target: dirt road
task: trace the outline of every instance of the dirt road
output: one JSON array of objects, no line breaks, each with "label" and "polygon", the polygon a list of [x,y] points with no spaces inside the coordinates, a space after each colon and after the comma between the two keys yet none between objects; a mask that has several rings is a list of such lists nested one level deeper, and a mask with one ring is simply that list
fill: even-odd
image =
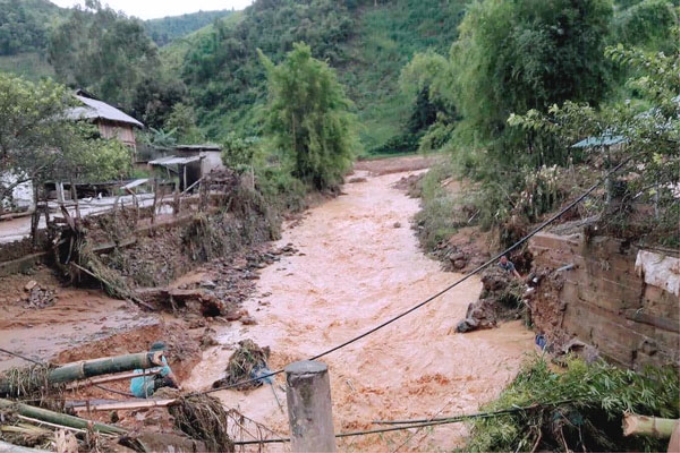
[{"label": "dirt road", "polygon": [[[391,186],[407,172],[372,177],[366,173],[367,181],[346,185],[342,196],[310,211],[301,224],[285,231],[281,244],[292,243],[300,252],[298,256],[284,257],[279,263],[262,270],[257,295],[244,305],[259,323],[255,326],[219,327],[217,333],[221,346],[208,350],[185,386],[196,391],[221,378],[236,341],[248,338],[263,346],[271,346],[270,368],[277,369],[293,361],[307,358],[355,336],[425,299],[458,279],[460,275],[442,272],[438,263],[424,256],[418,246],[408,219],[418,211],[418,203]],[[423,308],[365,339],[325,357],[323,361],[329,365],[336,432],[373,428],[371,420],[422,418],[474,412],[483,403],[495,397],[515,374],[525,352],[533,350],[532,335],[517,323],[507,324],[497,329],[462,335],[454,333],[454,326],[464,315],[468,304],[477,298],[481,285],[477,278],[473,278]],[[450,425],[429,430],[351,438],[340,441],[340,451],[437,451],[459,446],[466,429],[462,425]],[[283,376],[278,376],[274,389],[284,406],[280,409],[269,385],[247,392],[223,391],[216,394],[226,403],[284,436],[288,435]],[[287,447],[272,445],[266,451],[286,451]]]}]

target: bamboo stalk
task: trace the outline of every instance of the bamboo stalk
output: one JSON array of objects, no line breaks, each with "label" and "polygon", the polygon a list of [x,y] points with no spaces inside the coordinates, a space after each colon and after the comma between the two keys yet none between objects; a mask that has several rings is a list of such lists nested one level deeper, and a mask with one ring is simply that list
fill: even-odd
[{"label": "bamboo stalk", "polygon": [[0,453],[49,453],[45,450],[41,450],[30,448],[18,446],[8,443],[4,442],[0,440]]},{"label": "bamboo stalk", "polygon": [[156,400],[150,399],[152,400],[130,401],[118,402],[114,403],[92,404],[84,406],[78,406],[73,408],[76,413],[101,411],[130,410],[158,407],[165,407],[177,404],[179,402],[175,399],[170,399]]},{"label": "bamboo stalk", "polygon": [[163,351],[154,351],[110,357],[78,362],[60,367],[50,372],[48,379],[50,383],[58,383],[71,381],[100,375],[140,369],[152,368],[158,366],[164,366],[162,361],[163,355]]},{"label": "bamboo stalk", "polygon": [[87,431],[83,429],[75,428],[48,422],[21,415],[18,415],[18,418],[25,421],[41,425],[48,426],[52,428],[61,429],[67,430],[79,433],[86,433]]},{"label": "bamboo stalk", "polygon": [[33,426],[22,426],[4,425],[0,427],[0,431],[4,432],[21,434],[29,436],[34,436],[47,435],[51,434],[51,431]]},{"label": "bamboo stalk", "polygon": [[[48,383],[55,384],[78,380],[100,375],[128,371],[136,369],[146,369],[164,365],[162,361],[163,355],[163,351],[157,351],[153,352],[145,352],[78,362],[60,367],[50,371],[47,377]],[[13,387],[7,378],[0,378],[0,395],[4,396],[9,395],[16,394],[17,389]]]},{"label": "bamboo stalk", "polygon": [[74,428],[86,430],[90,428],[103,434],[122,435],[127,434],[126,430],[113,426],[94,422],[65,414],[59,413],[21,403],[14,402],[9,400],[0,399],[0,408],[11,409],[15,409],[20,415],[47,422]]},{"label": "bamboo stalk", "polygon": [[625,411],[623,421],[623,432],[624,436],[639,435],[654,437],[662,439],[666,438],[670,438],[679,420],[642,416],[626,412]]},{"label": "bamboo stalk", "polygon": [[[101,384],[106,383],[119,381],[129,379],[139,376],[139,373],[131,372],[127,372],[114,375],[108,376],[88,378],[86,379],[77,381],[67,385],[66,390],[73,390],[78,388]],[[148,376],[159,374],[161,370],[151,370],[146,373],[147,377]]]}]

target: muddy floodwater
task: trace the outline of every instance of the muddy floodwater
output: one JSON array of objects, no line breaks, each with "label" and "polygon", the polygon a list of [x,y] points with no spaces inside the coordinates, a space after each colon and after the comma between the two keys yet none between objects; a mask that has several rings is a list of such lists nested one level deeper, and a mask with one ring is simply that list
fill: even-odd
[{"label": "muddy floodwater", "polygon": [[[291,362],[308,358],[358,335],[422,301],[457,280],[462,275],[440,271],[440,264],[424,256],[410,227],[410,219],[418,210],[418,202],[391,186],[408,172],[374,177],[366,175],[368,181],[345,185],[343,195],[310,211],[299,225],[286,228],[279,245],[290,243],[300,251],[296,256],[283,256],[280,261],[262,271],[257,293],[243,305],[257,321],[257,326],[220,327],[217,332],[220,345],[207,351],[185,386],[191,390],[204,389],[221,377],[238,340],[249,339],[271,348],[270,368],[279,369]],[[480,405],[494,398],[515,375],[526,353],[533,351],[532,335],[516,321],[491,330],[461,335],[454,332],[455,324],[464,317],[468,304],[476,300],[481,289],[480,280],[474,277],[422,308],[366,338],[320,359],[328,364],[331,380],[335,431],[342,432],[377,428],[373,420],[428,418],[475,412]],[[340,451],[446,451],[461,444],[466,428],[460,423],[435,428],[349,438],[339,440]],[[215,394],[228,406],[265,425],[281,436],[288,437],[284,377],[279,374],[273,387],[281,406],[269,385],[248,392],[222,391]],[[266,445],[266,451],[288,451],[287,445]]]}]

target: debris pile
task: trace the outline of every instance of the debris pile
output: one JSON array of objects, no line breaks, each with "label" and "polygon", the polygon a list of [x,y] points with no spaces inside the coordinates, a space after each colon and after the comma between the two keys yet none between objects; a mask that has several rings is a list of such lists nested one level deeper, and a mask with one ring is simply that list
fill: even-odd
[{"label": "debris pile", "polygon": [[271,352],[269,347],[262,348],[251,340],[247,339],[238,342],[239,347],[232,355],[229,360],[226,370],[226,377],[213,383],[213,388],[228,386],[233,386],[237,389],[244,390],[260,386],[264,383],[264,379],[256,379],[267,374],[267,361]]},{"label": "debris pile", "polygon": [[456,332],[465,333],[479,329],[494,328],[499,321],[521,318],[526,309],[526,305],[523,299],[526,289],[525,283],[511,274],[495,267],[486,271],[482,277],[483,289],[477,302],[469,304],[465,319],[459,322],[456,327]]},{"label": "debris pile", "polygon": [[175,420],[176,426],[191,438],[204,442],[208,451],[234,452],[234,446],[228,433],[228,415],[224,408],[219,400],[208,395],[198,395],[194,396],[177,398],[177,404],[169,409]]},{"label": "debris pile", "polygon": [[28,293],[25,299],[26,303],[25,308],[30,309],[43,309],[54,305],[57,299],[54,291],[50,289],[40,287],[35,281],[31,281],[25,288]]}]

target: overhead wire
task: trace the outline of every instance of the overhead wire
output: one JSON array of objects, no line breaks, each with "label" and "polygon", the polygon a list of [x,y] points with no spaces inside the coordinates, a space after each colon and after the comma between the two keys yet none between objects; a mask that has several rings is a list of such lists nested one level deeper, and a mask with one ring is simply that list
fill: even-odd
[{"label": "overhead wire", "polygon": [[[410,420],[396,421],[400,426],[348,432],[335,434],[334,438],[343,438],[360,436],[413,429],[419,429],[425,427],[443,425],[457,423],[470,420],[491,418],[514,413],[530,411],[540,408],[542,404],[536,403],[529,406],[521,407],[515,407],[491,412],[479,413],[427,420]],[[276,438],[272,439],[243,441],[234,441],[233,445],[250,445],[264,443],[285,443],[290,442],[291,438]],[[556,402],[546,403],[542,405],[558,406],[558,405],[572,402],[572,400],[565,400]],[[379,423],[374,421],[373,423]]]}]

